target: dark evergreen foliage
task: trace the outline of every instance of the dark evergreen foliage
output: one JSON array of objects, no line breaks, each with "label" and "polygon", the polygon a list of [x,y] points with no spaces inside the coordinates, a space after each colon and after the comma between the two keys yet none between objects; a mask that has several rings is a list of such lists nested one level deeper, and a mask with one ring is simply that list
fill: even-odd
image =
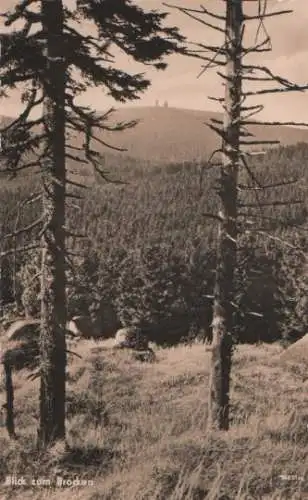
[{"label": "dark evergreen foliage", "polygon": [[[130,182],[125,186],[109,186],[96,182],[82,200],[76,202],[80,209],[68,209],[69,224],[86,230],[87,241],[70,238],[71,250],[83,253],[87,260],[81,264],[75,261],[76,281],[69,277],[70,296],[69,307],[72,314],[98,308],[101,300],[115,304],[122,319],[126,318],[128,323],[147,318],[146,325],[151,338],[164,345],[185,341],[199,333],[210,338],[212,292],[215,262],[215,230],[213,221],[206,219],[204,240],[200,228],[204,223],[203,213],[216,208],[216,200],[212,190],[214,175],[213,169],[205,176],[200,197],[195,196],[200,184],[196,168],[193,164],[171,164],[164,167],[138,163],[130,159],[111,157],[110,164],[106,160],[106,167],[110,169],[117,165],[117,176]],[[307,199],[301,195],[307,183],[308,144],[301,143],[295,146],[277,148],[253,160],[252,165],[263,184],[290,174],[300,179],[297,184],[284,187],[284,194],[291,199],[302,197],[302,204],[266,208],[263,219],[257,219],[276,240],[269,240],[267,236],[255,233],[242,235],[239,245],[239,264],[236,274],[236,338],[240,343],[270,342],[284,338],[292,342],[307,332],[307,272],[305,268],[305,252],[308,246],[307,233]],[[16,199],[24,199],[35,189],[34,180],[24,177],[21,187],[16,186],[22,179],[10,183],[11,187],[1,189],[2,209],[6,232],[13,229]],[[19,224],[28,224],[39,214],[39,203],[28,205]],[[30,235],[18,235],[18,245],[30,243]],[[18,254],[18,267],[34,260],[31,256],[22,258]],[[144,249],[148,258],[138,262],[137,251]],[[173,282],[167,296],[163,296],[169,276]],[[276,189],[271,197],[273,201],[281,199],[281,193]],[[283,241],[294,244],[294,248],[286,246]],[[12,277],[12,260],[8,268]],[[252,193],[245,193],[248,201]]]},{"label": "dark evergreen foliage", "polygon": [[[140,94],[148,88],[151,82],[144,74],[129,73],[117,67],[116,58],[112,53],[113,49],[119,49],[137,62],[154,67],[159,70],[165,69],[167,65],[165,57],[175,52],[184,53],[184,38],[175,27],[169,27],[164,24],[167,14],[154,11],[148,11],[136,6],[129,0],[117,2],[103,0],[99,2],[90,0],[77,1],[77,11],[64,10],[64,30],[58,41],[61,48],[61,56],[65,59],[67,85],[66,102],[68,124],[81,131],[88,130],[89,126],[99,126],[103,128],[109,114],[94,112],[75,104],[75,98],[91,86],[103,86],[109,95],[117,101],[124,102],[140,98]],[[24,82],[28,86],[23,97],[27,105],[25,111],[14,124],[4,130],[10,135],[4,150],[11,172],[25,152],[38,147],[43,136],[34,134],[30,140],[29,133],[34,127],[42,124],[42,119],[29,119],[30,110],[42,104],[42,95],[38,96],[40,88],[46,78],[46,58],[43,53],[46,36],[41,24],[42,14],[31,11],[31,6],[38,4],[38,0],[27,0],[8,13],[3,14],[5,25],[14,27],[15,20],[24,20],[24,26],[2,37],[1,72],[2,94]],[[97,35],[82,35],[81,24],[87,19],[94,22],[98,31]],[[134,125],[134,121],[117,125],[113,129],[118,130]],[[76,71],[81,78],[76,79]]]},{"label": "dark evergreen foliage", "polygon": [[[41,249],[41,272],[40,389],[40,422],[38,436],[39,445],[45,447],[56,440],[65,438],[66,322],[67,318],[66,269],[70,261],[66,238],[76,234],[67,226],[66,211],[66,197],[77,198],[81,197],[68,189],[85,187],[70,177],[67,167],[67,159],[78,165],[87,162],[104,177],[101,165],[103,158],[92,146],[93,141],[107,144],[96,136],[97,129],[118,131],[136,125],[135,121],[108,126],[105,122],[112,110],[102,113],[76,104],[75,99],[90,86],[102,86],[115,100],[124,102],[135,98],[151,84],[142,74],[130,74],[117,67],[115,59],[110,52],[112,45],[116,45],[129,56],[141,63],[152,65],[157,69],[165,69],[164,56],[180,50],[178,43],[184,40],[176,28],[167,28],[162,25],[165,16],[135,8],[129,1],[116,4],[121,10],[111,8],[111,17],[105,13],[106,2],[77,1],[77,9],[73,12],[64,7],[62,0],[24,0],[11,11],[3,14],[5,25],[13,28],[16,21],[23,21],[23,26],[5,37],[1,58],[0,79],[4,98],[7,91],[17,86],[21,92],[25,108],[18,118],[5,125],[1,132],[3,137],[1,170],[15,176],[21,170],[38,167],[41,178],[39,197],[41,201],[39,218],[27,228],[13,230],[11,236],[16,243],[16,235],[37,228],[36,243]],[[83,35],[81,24],[86,19],[90,19],[98,29],[96,36]],[[85,138],[83,146],[74,146],[69,140],[75,132],[81,132]],[[37,119],[31,114],[42,105],[43,113]],[[36,12],[31,7],[38,7]]]}]

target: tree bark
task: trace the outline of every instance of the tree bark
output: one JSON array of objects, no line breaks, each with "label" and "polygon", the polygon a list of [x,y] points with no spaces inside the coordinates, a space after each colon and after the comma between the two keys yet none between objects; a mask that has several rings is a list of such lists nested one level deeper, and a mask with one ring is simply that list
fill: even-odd
[{"label": "tree bark", "polygon": [[45,447],[60,439],[65,439],[65,388],[66,354],[65,329],[66,322],[65,241],[65,198],[66,180],[65,157],[65,86],[66,82],[65,61],[61,58],[63,26],[64,20],[62,0],[42,0],[41,5],[42,22],[44,37],[46,61],[46,78],[44,82],[43,122],[45,131],[47,135],[44,164],[42,168],[43,194],[43,207],[45,219],[45,224],[42,239],[41,318],[40,347],[40,373],[41,377],[40,396],[40,424],[38,432],[39,446]]},{"label": "tree bark", "polygon": [[[2,258],[1,256],[0,259],[0,317],[3,317],[4,315],[3,306],[4,308],[3,299],[3,290],[4,286],[3,279],[3,270],[2,265],[3,267]],[[1,249],[2,251],[2,248]]]},{"label": "tree bark", "polygon": [[233,348],[232,327],[232,318],[233,314],[232,303],[234,296],[234,271],[236,267],[237,213],[237,189],[240,154],[240,132],[241,98],[242,87],[241,74],[242,23],[243,17],[242,0],[227,0],[226,5],[226,30],[225,34],[226,52],[225,108],[223,128],[222,163],[218,185],[218,191],[220,203],[217,254],[216,275],[214,294],[213,316],[212,333],[213,331],[211,370],[209,393],[209,418],[211,426],[220,430],[229,430],[229,398],[231,365]]},{"label": "tree bark", "polygon": [[10,437],[14,439],[16,438],[15,430],[14,417],[14,391],[12,377],[12,367],[9,361],[4,361],[3,363],[5,378],[6,398],[6,402],[5,406],[6,410],[6,428]]}]

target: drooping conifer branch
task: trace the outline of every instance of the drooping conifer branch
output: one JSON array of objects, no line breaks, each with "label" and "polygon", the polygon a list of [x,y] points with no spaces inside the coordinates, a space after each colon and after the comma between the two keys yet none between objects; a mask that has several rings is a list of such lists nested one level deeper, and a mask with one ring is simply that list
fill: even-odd
[{"label": "drooping conifer branch", "polygon": [[[134,5],[130,0],[97,2],[92,0],[78,0],[74,13],[63,6],[62,0],[24,0],[10,12],[4,14],[6,25],[14,28],[14,22],[20,22],[24,25],[6,36],[1,57],[0,78],[2,83],[1,96],[8,96],[11,89],[26,89],[24,96],[26,107],[23,113],[4,130],[5,145],[1,169],[14,175],[27,168],[38,167],[43,197],[43,218],[41,226],[36,228],[36,221],[23,229],[39,230],[37,237],[41,239],[42,259],[42,273],[41,290],[42,294],[40,352],[40,413],[39,444],[45,448],[54,441],[65,437],[65,372],[66,360],[65,333],[66,307],[65,272],[70,258],[74,253],[68,248],[67,240],[78,235],[66,226],[65,214],[66,198],[78,198],[79,194],[68,192],[67,187],[80,188],[80,184],[67,176],[71,173],[67,163],[68,159],[79,165],[79,158],[71,152],[78,151],[84,163],[89,163],[107,180],[101,147],[123,150],[104,141],[103,132],[119,132],[136,125],[136,121],[112,124],[108,122],[113,110],[99,113],[78,104],[74,101],[89,88],[100,86],[117,102],[127,102],[138,98],[150,85],[150,80],[142,73],[134,74],[117,67],[116,60],[112,52],[115,47],[136,62],[164,71],[167,65],[165,57],[173,53],[185,53],[184,38],[175,27],[168,27],[165,22],[167,14],[154,11],[147,11]],[[73,131],[83,135],[84,143],[83,151],[75,145],[67,141],[67,135]],[[79,28],[86,19],[98,30],[98,36],[84,36]],[[25,252],[38,246],[33,244],[15,248],[13,252]],[[31,118],[31,112],[43,108],[41,118]],[[1,258],[11,250],[0,253]]]}]

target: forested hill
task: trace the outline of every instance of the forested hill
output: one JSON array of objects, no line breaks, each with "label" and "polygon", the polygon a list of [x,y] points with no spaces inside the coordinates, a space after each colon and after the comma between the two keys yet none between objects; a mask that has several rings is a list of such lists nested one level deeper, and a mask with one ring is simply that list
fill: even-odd
[{"label": "forested hill", "polygon": [[[126,151],[118,154],[141,160],[145,160],[155,163],[190,161],[201,158],[206,159],[219,144],[220,139],[206,124],[210,123],[211,118],[221,119],[221,114],[205,111],[191,110],[176,108],[160,107],[123,107],[110,116],[110,123],[140,120],[136,126],[123,132],[100,132],[99,134],[102,139],[114,146],[126,149]],[[267,126],[257,125],[247,129],[254,133],[257,140],[279,140],[282,145],[291,145],[300,142],[308,142],[308,130],[293,127],[279,126]],[[76,136],[76,143],[80,146],[84,140],[82,136]],[[98,149],[110,154],[111,150],[99,145]]]},{"label": "forested hill", "polygon": [[[157,330],[162,342],[166,341],[165,334],[171,337],[184,336],[196,322],[208,328],[211,321],[211,296],[213,288],[213,271],[216,254],[216,223],[210,218],[204,217],[205,213],[216,214],[219,209],[215,192],[216,169],[209,169],[200,180],[199,168],[192,162],[165,163],[143,162],[132,158],[115,156],[106,157],[106,169],[123,180],[125,184],[109,184],[96,178],[82,194],[82,199],[67,200],[67,228],[86,234],[86,238],[69,238],[67,244],[73,254],[83,256],[88,260],[84,268],[77,267],[80,287],[70,289],[71,302],[68,308],[71,316],[83,313],[83,303],[95,305],[98,298],[107,297],[129,324],[134,317],[144,317],[154,324],[162,320],[164,325]],[[239,223],[243,230],[239,245],[238,296],[243,298],[240,311],[253,311],[262,316],[244,315],[238,319],[239,338],[254,342],[258,340],[272,341],[286,334],[296,336],[304,334],[307,323],[305,257],[307,246],[307,226],[308,200],[306,194],[308,179],[308,143],[303,143],[270,150],[266,155],[253,157],[249,164],[260,184],[276,186],[270,189],[258,190],[258,202],[264,205],[260,212],[254,190],[244,190],[239,193],[241,202],[248,207]],[[0,217],[3,234],[13,234],[18,220],[19,228],[29,226],[42,215],[40,199],[28,205],[20,212],[20,202],[39,190],[38,177],[29,176],[0,183]],[[18,290],[28,289],[23,276],[37,276],[34,253],[18,253],[16,263],[10,255],[3,265],[5,286],[2,292],[7,304],[12,300],[14,268],[18,268]],[[38,228],[30,232],[19,234],[16,239],[17,249],[38,239]],[[2,251],[9,251],[14,243],[11,238],[3,238]],[[162,293],[168,283],[176,283],[166,296]],[[85,177],[80,173],[80,183],[92,178],[87,169]],[[37,304],[38,294],[35,288],[30,298]],[[241,181],[247,186],[247,179],[242,168]],[[184,331],[176,329],[178,324],[183,326]],[[249,208],[252,202],[256,208]],[[287,182],[297,179],[296,183]]]},{"label": "forested hill", "polygon": [[[136,127],[117,134],[105,134],[104,138],[109,140],[114,145],[126,148],[129,156],[154,162],[167,162],[190,161],[194,159],[207,158],[218,146],[220,142],[219,136],[207,126],[211,118],[219,119],[222,115],[213,112],[160,107],[130,107],[119,110],[113,115],[111,121],[118,121],[141,120]],[[300,142],[308,142],[308,130],[293,127],[279,126],[265,126],[259,125],[246,128],[255,135],[257,140],[279,140],[281,145],[291,145]]]}]

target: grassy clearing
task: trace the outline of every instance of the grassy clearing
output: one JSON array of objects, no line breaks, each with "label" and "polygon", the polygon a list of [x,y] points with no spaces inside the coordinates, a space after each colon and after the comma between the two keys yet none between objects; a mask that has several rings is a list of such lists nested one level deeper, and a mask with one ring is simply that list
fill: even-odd
[{"label": "grassy clearing", "polygon": [[[106,342],[82,341],[75,350],[83,357],[71,359],[68,372],[67,422],[69,451],[56,446],[43,458],[34,448],[34,438],[36,431],[38,382],[25,382],[25,373],[16,374],[16,423],[22,437],[18,443],[9,442],[3,429],[0,434],[1,499],[17,498],[42,499],[126,500],[269,499],[308,499],[308,381],[304,365],[283,364],[279,361],[280,345],[239,346],[234,361],[232,391],[232,426],[228,433],[209,432],[206,428],[206,407],[209,364],[209,354],[202,345],[157,350],[158,363],[143,364],[132,359],[130,353],[112,351]],[[2,485],[6,475],[24,476],[28,482],[36,478],[51,480],[52,487],[34,485],[11,487]],[[75,477],[93,482],[86,486],[55,486],[57,476],[71,480]]]}]

